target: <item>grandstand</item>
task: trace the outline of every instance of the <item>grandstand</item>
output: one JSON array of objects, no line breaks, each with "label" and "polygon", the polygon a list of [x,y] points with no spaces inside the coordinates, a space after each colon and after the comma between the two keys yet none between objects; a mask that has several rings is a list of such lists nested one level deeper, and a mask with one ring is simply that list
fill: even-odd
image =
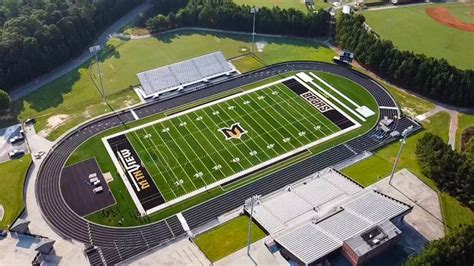
[{"label": "grandstand", "polygon": [[198,85],[223,76],[228,76],[237,71],[235,67],[225,59],[224,55],[219,51],[180,62],[139,73],[137,75],[141,85],[139,92],[143,98],[157,97],[165,93],[183,90],[189,87],[195,87]]},{"label": "grandstand", "polygon": [[[333,169],[325,169],[296,184],[286,187],[283,191],[279,191],[262,199],[254,208],[253,217],[273,238],[280,247],[283,255],[305,265],[321,262],[329,255],[334,254],[344,246],[343,255],[351,254],[350,261],[357,261],[361,255],[366,259],[372,254],[379,253],[382,247],[386,248],[389,244],[393,244],[401,232],[390,222],[398,218],[400,219],[411,211],[411,207],[371,189],[365,189]],[[360,239],[364,238],[363,234],[368,231],[377,229],[385,238],[377,241],[376,245]]]}]

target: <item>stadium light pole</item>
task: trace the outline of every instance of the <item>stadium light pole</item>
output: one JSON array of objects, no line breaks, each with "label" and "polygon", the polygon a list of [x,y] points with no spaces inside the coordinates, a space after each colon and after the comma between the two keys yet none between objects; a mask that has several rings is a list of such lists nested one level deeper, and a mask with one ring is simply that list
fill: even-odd
[{"label": "stadium light pole", "polygon": [[252,225],[252,220],[254,204],[258,202],[259,201],[261,196],[259,195],[255,195],[245,201],[245,208],[250,208],[250,216],[248,230],[248,234],[247,251],[247,255],[250,256],[250,252]]},{"label": "stadium light pole", "polygon": [[100,66],[100,63],[98,58],[98,54],[101,49],[101,47],[100,45],[96,45],[89,48],[90,53],[95,54],[96,61],[98,66],[99,77],[100,83],[100,91],[103,101],[105,98],[105,93],[102,78],[102,74]]},{"label": "stadium light pole", "polygon": [[392,185],[392,180],[397,166],[400,158],[403,147],[406,142],[406,139],[408,135],[412,132],[413,128],[413,126],[411,126],[407,128],[402,132],[402,137],[404,137],[400,140],[401,142],[400,148],[395,162],[389,179],[389,185]]},{"label": "stadium light pole", "polygon": [[253,24],[252,39],[251,52],[253,55],[254,51],[254,46],[253,48],[255,41],[255,32],[256,16],[257,11],[258,13],[258,8],[254,7],[252,9],[251,7],[251,12],[253,15]]},{"label": "stadium light pole", "polygon": [[328,41],[330,41],[332,36],[332,28],[334,23],[335,25],[334,18],[336,14],[336,11],[332,8],[330,8],[329,12],[330,16],[330,20],[329,24],[330,24],[329,32]]}]

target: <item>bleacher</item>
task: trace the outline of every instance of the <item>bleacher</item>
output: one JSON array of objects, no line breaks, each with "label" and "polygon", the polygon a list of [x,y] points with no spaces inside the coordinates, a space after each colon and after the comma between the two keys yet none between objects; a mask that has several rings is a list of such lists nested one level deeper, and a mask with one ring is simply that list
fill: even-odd
[{"label": "bleacher", "polygon": [[[369,188],[365,189],[334,169],[325,169],[297,183],[263,198],[254,207],[253,218],[266,230],[281,247],[295,256],[303,263],[310,264],[341,247],[344,241],[373,227],[410,212],[411,207],[405,204]],[[246,205],[246,212],[250,211]]]},{"label": "bleacher", "polygon": [[227,61],[221,52],[216,52],[166,66],[165,66],[143,72],[137,74],[139,80],[141,84],[140,92],[144,98],[155,97],[163,93],[182,89],[188,86],[199,83],[205,82],[211,79],[226,75],[236,71],[233,65]]}]

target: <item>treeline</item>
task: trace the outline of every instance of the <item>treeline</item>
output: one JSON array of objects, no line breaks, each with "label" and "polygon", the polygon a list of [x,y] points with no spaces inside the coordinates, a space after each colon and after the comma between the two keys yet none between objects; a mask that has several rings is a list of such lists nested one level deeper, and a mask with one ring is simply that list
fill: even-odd
[{"label": "treeline", "polygon": [[144,0],[31,0],[27,1],[0,1],[0,87],[8,88],[21,83],[26,82],[48,71],[71,58],[78,55],[97,37],[98,33]]},{"label": "treeline", "polygon": [[[474,106],[474,70],[460,70],[453,66],[443,59],[437,59],[420,54],[415,54],[412,52],[399,50],[389,41],[380,39],[373,34],[368,32],[364,27],[365,18],[361,15],[342,15],[337,19],[336,34],[336,41],[337,45],[344,49],[354,52],[359,62],[384,78],[398,85],[435,100],[454,105],[470,107]],[[420,45],[423,45],[423,40],[420,40]]]},{"label": "treeline", "polygon": [[[192,26],[228,30],[251,32],[253,23],[253,14],[251,14],[251,7],[245,5],[241,6],[236,4],[230,0],[190,0],[188,4],[176,12],[172,12],[165,16],[161,14],[151,18],[146,23],[147,27],[153,31],[162,31],[179,27]],[[271,9],[267,8],[260,8],[256,17],[256,32],[261,33],[290,35],[297,36],[310,37],[323,36],[328,34],[330,16],[327,11],[320,10],[317,12],[304,13],[294,9],[281,9],[276,6]]]},{"label": "treeline", "polygon": [[468,206],[470,208],[474,210],[474,158],[471,153],[459,153],[453,150],[451,146],[443,142],[441,138],[428,132],[418,141],[416,148],[416,154],[418,162],[422,169],[423,174],[435,181],[440,189],[446,192]]},{"label": "treeline", "polygon": [[410,266],[426,265],[435,266],[444,266],[448,265],[453,266],[457,266],[474,265],[474,225],[471,224],[458,227],[445,236],[444,238],[430,242],[422,251],[419,255],[410,258],[405,265]]}]

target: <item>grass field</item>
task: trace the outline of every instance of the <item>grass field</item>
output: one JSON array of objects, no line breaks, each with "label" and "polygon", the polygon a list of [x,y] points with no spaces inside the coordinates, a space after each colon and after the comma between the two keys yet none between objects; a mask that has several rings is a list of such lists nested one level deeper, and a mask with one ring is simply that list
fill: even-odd
[{"label": "grass field", "polygon": [[19,159],[9,161],[0,164],[0,203],[3,207],[5,212],[3,218],[0,222],[0,229],[8,229],[11,225],[13,221],[19,214],[23,208],[24,204],[23,197],[23,188],[27,171],[32,161],[30,154]]},{"label": "grass field", "polygon": [[[195,238],[195,242],[201,250],[211,262],[215,262],[243,248],[247,245],[247,237],[249,218],[242,215],[227,222],[211,230],[199,235]],[[252,237],[251,242],[253,243],[265,237],[267,235],[254,223],[252,223]]]},{"label": "grass field", "polygon": [[[129,41],[120,41],[116,39],[109,41],[108,46],[100,55],[101,66],[103,70],[104,84],[108,100],[115,109],[138,103],[138,98],[129,87],[138,84],[136,73],[153,68],[180,61],[215,51],[222,51],[227,58],[240,56],[242,47],[249,50],[250,37],[240,35],[218,34],[202,31],[183,31],[145,39]],[[11,119],[0,120],[0,127],[6,126],[31,117],[37,118],[36,131],[46,130],[42,134],[53,140],[72,127],[95,116],[112,111],[102,103],[100,95],[94,81],[97,77],[97,65],[91,61],[14,103]],[[313,41],[299,40],[294,40],[283,38],[267,38],[268,43],[263,53],[259,53],[268,64],[272,64],[289,60],[300,60],[309,58],[322,61],[330,61],[333,55],[332,50]]]},{"label": "grass field", "polygon": [[[292,8],[305,12],[309,9],[299,0],[234,0],[235,3],[242,5],[246,5],[260,7],[266,7],[271,8],[275,6],[279,7],[282,9],[287,9]],[[314,0],[315,6],[316,9],[328,7],[330,5],[329,4],[321,0]]]},{"label": "grass field", "polygon": [[[164,198],[168,201],[209,185],[253,167],[266,163],[273,159],[318,141],[323,141],[342,130],[300,96],[281,83],[277,84],[232,98],[146,127],[135,130],[126,135],[154,180]],[[230,127],[237,123],[245,133],[233,139],[224,135],[221,129]]]},{"label": "grass field", "polygon": [[[364,186],[368,186],[389,175],[391,171],[400,146],[400,143],[393,143],[379,150],[372,156],[358,163],[344,169],[343,172]],[[449,119],[449,114],[442,112],[430,118],[423,123],[424,131],[418,133],[408,138],[399,162],[397,170],[405,168],[409,170],[419,178],[426,184],[436,191],[439,191],[434,181],[422,174],[421,169],[417,162],[415,151],[418,140],[427,132],[440,136],[446,143],[448,139]],[[462,206],[457,200],[445,193],[439,193],[441,207],[443,210],[443,217],[448,228],[452,228],[461,223],[474,222],[474,213],[467,208]]]},{"label": "grass field", "polygon": [[[110,172],[114,177],[114,181],[109,183],[110,188],[118,201],[116,205],[112,207],[118,215],[106,215],[102,212],[98,212],[90,215],[87,219],[99,223],[113,226],[117,226],[122,216],[120,213],[125,213],[135,212],[136,208],[129,194],[125,193],[126,189],[124,184],[121,180],[114,165],[101,140],[103,138],[119,132],[125,130],[122,126],[102,133],[90,139],[82,144],[71,156],[68,160],[67,166],[89,158],[96,157],[103,173]],[[281,163],[251,175],[228,186],[222,187],[217,187],[199,195],[175,204],[175,205],[139,220],[124,215],[123,226],[131,226],[143,224],[158,220],[191,207],[199,203],[263,177],[277,170],[295,163],[299,160],[320,152],[333,146],[366,132],[371,129],[376,122],[378,113],[366,121],[361,127],[351,132],[317,145],[311,149],[295,158]],[[319,76],[323,78],[332,85],[335,82],[344,86],[336,88],[356,102],[367,106],[373,110],[377,110],[377,104],[370,94],[361,87],[339,76],[329,74],[320,72],[314,72]],[[130,123],[127,128],[132,128],[159,119],[176,112],[185,110],[207,102],[227,96],[231,93],[235,93],[255,88],[293,74],[293,72],[287,75],[277,76],[242,87],[201,100],[197,102],[178,107],[163,113]]]},{"label": "grass field", "polygon": [[390,40],[401,50],[408,50],[438,58],[445,58],[449,63],[462,69],[474,69],[474,49],[472,49],[472,43],[474,43],[474,33],[458,30],[438,23],[426,14],[425,8],[440,6],[448,8],[451,14],[465,21],[470,19],[470,23],[473,23],[473,18],[468,16],[469,10],[465,3],[459,3],[455,4],[445,4],[439,5],[431,4],[370,11],[363,12],[369,26],[383,38]]}]

